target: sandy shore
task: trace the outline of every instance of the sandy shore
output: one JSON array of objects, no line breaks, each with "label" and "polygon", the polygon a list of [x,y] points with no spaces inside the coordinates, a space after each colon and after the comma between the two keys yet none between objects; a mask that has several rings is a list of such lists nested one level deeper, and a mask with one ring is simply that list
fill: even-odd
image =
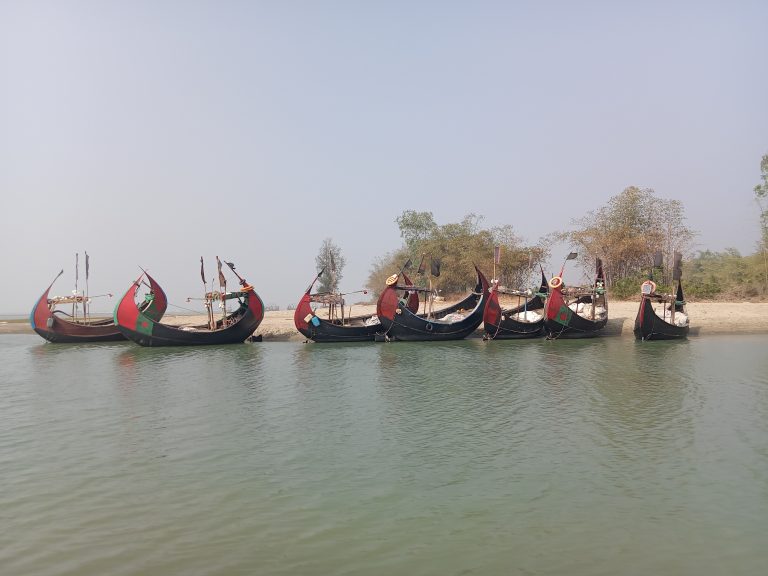
[{"label": "sandy shore", "polygon": [[[691,323],[690,337],[716,334],[768,334],[768,303],[732,303],[704,302],[702,303],[689,303],[687,307]],[[303,336],[297,332],[293,322],[293,311],[268,311],[257,331],[265,340],[280,341],[304,341]],[[609,301],[609,322],[603,334],[607,335],[632,337],[633,325],[638,306],[638,301]],[[0,321],[0,334],[21,333],[33,333],[27,320],[19,321]],[[182,315],[184,316],[166,316],[162,322],[175,325],[201,323],[205,322],[205,316]],[[375,305],[353,305],[352,315],[368,315],[375,313]],[[482,335],[482,324],[476,333],[477,338]]]}]

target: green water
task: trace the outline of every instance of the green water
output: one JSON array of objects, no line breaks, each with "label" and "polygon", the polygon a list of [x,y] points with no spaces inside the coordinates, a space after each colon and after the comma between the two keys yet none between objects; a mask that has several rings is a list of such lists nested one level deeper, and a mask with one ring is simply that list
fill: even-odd
[{"label": "green water", "polygon": [[430,575],[565,574],[569,575],[764,574],[768,553],[768,337],[702,337],[679,343],[639,343],[623,337],[576,341],[397,343],[336,346],[269,342],[216,348],[144,349],[128,343],[105,345],[50,345],[35,336],[0,335],[0,575]]}]

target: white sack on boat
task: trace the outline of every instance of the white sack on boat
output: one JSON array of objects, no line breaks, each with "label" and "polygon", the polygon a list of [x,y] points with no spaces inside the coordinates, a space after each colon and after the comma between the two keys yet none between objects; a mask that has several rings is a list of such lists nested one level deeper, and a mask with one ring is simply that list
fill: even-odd
[{"label": "white sack on boat", "polygon": [[460,321],[466,318],[463,314],[456,312],[453,313],[449,314],[440,319],[443,321],[447,323],[451,323]]},{"label": "white sack on boat", "polygon": [[680,312],[675,313],[674,322],[675,325],[681,327],[687,326],[689,322],[688,316],[684,313]]},{"label": "white sack on boat", "polygon": [[[573,303],[568,306],[569,308],[581,316],[591,320],[592,318],[592,304],[588,303]],[[595,306],[594,317],[595,320],[604,320],[607,316],[607,310],[604,306]]]},{"label": "white sack on boat", "polygon": [[673,323],[671,316],[671,311],[664,306],[659,306],[654,309],[655,314],[661,318],[668,323],[672,323],[677,326],[682,327],[687,326],[689,322],[688,316],[682,312],[676,312]]},{"label": "white sack on boat", "polygon": [[364,321],[366,326],[371,326],[380,324],[380,320],[378,319],[377,315],[374,315]]},{"label": "white sack on boat", "polygon": [[523,311],[516,314],[512,315],[512,319],[522,322],[528,322],[532,323],[540,321],[544,317],[536,311],[528,310],[530,311]]},{"label": "white sack on boat", "polygon": [[607,316],[607,310],[605,307],[597,305],[595,309],[595,314],[597,318],[601,319],[601,320],[606,318]]}]

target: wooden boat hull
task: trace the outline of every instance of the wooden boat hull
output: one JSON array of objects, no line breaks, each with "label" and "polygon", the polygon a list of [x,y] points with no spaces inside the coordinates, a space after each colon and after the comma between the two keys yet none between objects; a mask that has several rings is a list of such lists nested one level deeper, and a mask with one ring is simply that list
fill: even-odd
[{"label": "wooden boat hull", "polygon": [[[77,322],[71,321],[50,310],[48,303],[48,295],[53,284],[52,282],[38,300],[30,315],[30,324],[34,331],[46,340],[53,343],[87,343],[125,341],[126,338],[116,325],[113,318],[109,318],[86,322]],[[145,301],[142,305],[143,312],[150,318],[161,319],[167,307],[167,300],[164,293],[160,287],[150,286],[155,296],[152,300]]]},{"label": "wooden boat hull", "polygon": [[[488,301],[485,309],[483,319],[486,339],[520,339],[540,337],[544,335],[544,318],[535,322],[526,322],[517,320],[513,317],[521,312],[542,310],[544,306],[544,301],[538,294],[532,298],[525,304],[514,308],[502,309],[499,302],[497,290],[491,288]],[[542,272],[542,283],[540,289],[540,293],[546,293],[548,288],[546,280]]]},{"label": "wooden boat hull", "polygon": [[[689,333],[689,325],[682,326],[678,326],[668,322],[658,316],[654,310],[652,301],[647,295],[641,295],[641,299],[634,325],[634,334],[637,339],[646,341],[651,340],[667,340],[686,339]],[[682,302],[683,298],[682,287],[678,285],[677,301]],[[675,305],[677,312],[683,312],[682,304]]]},{"label": "wooden boat hull", "polygon": [[46,340],[52,343],[88,343],[121,341],[126,339],[109,318],[107,324],[89,323],[74,323],[52,315],[42,328],[32,319],[32,327],[35,332]]},{"label": "wooden boat hull", "polygon": [[605,327],[607,320],[598,322],[594,322],[577,316],[578,315],[572,314],[578,318],[572,319],[566,324],[552,320],[545,320],[545,332],[547,337],[551,339],[568,338],[568,339],[585,338],[592,338],[600,335],[600,331]]},{"label": "wooden boat hull", "polygon": [[[248,292],[246,302],[226,318],[232,323],[225,327],[220,319],[215,330],[202,326],[197,326],[190,329],[160,323],[152,320],[142,313],[136,305],[133,294],[138,282],[135,282],[122,298],[115,310],[114,316],[115,324],[124,336],[140,345],[149,347],[168,346],[194,346],[242,343],[251,337],[263,319],[264,309],[262,300],[252,289]],[[155,281],[147,274],[147,278],[152,282]]]},{"label": "wooden boat hull", "polygon": [[[607,324],[608,319],[607,310],[607,301],[605,302],[606,314],[604,319],[592,320],[579,315],[568,307],[562,292],[562,284],[556,288],[550,283],[550,290],[545,305],[544,323],[546,336],[550,339],[566,338],[570,339],[581,338],[590,338],[599,336],[602,330]],[[598,262],[596,282],[605,285],[602,273],[602,266]],[[585,299],[579,299],[580,302],[591,302],[591,297]]]},{"label": "wooden boat hull", "polygon": [[[296,308],[294,314],[294,322],[298,331],[308,339],[318,343],[333,343],[354,342],[375,341],[377,334],[383,331],[381,323],[368,326],[364,322],[370,317],[362,316],[349,318],[344,325],[317,316],[311,308],[311,291],[319,275],[308,288]],[[418,294],[412,292],[408,297],[408,308],[417,313],[419,305]],[[411,285],[411,280],[403,273],[403,277],[405,285]]]},{"label": "wooden boat hull", "polygon": [[[476,268],[478,280],[475,291],[459,303],[435,312],[432,318],[425,318],[414,313],[398,295],[396,286],[387,286],[377,302],[377,314],[383,328],[382,334],[389,340],[414,341],[437,341],[456,340],[465,338],[476,330],[482,322],[485,307],[489,293],[489,285],[484,275]],[[439,319],[450,313],[469,309],[473,311],[462,320],[457,322],[443,322]]]},{"label": "wooden boat hull", "polygon": [[[294,313],[294,322],[297,329],[306,338],[319,343],[329,343],[352,342],[374,341],[376,333],[382,329],[381,324],[377,324],[369,326],[363,325],[366,317],[354,317],[349,319],[348,324],[342,325],[316,316],[312,310],[310,303],[310,295],[307,291],[300,301]],[[306,317],[313,317],[314,321],[307,321]]]}]

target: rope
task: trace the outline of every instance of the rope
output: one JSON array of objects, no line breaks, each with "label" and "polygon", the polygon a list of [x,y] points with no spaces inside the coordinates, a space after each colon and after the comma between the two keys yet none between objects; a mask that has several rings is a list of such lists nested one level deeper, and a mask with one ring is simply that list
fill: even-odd
[{"label": "rope", "polygon": [[495,339],[499,332],[501,327],[501,323],[503,318],[504,313],[503,309],[500,308],[501,312],[500,318],[499,319],[499,323],[498,321],[496,331],[494,334],[491,338],[491,339]]},{"label": "rope", "polygon": [[169,306],[197,314],[203,314],[203,311],[191,309],[181,306],[173,304],[169,302],[168,305]]}]

